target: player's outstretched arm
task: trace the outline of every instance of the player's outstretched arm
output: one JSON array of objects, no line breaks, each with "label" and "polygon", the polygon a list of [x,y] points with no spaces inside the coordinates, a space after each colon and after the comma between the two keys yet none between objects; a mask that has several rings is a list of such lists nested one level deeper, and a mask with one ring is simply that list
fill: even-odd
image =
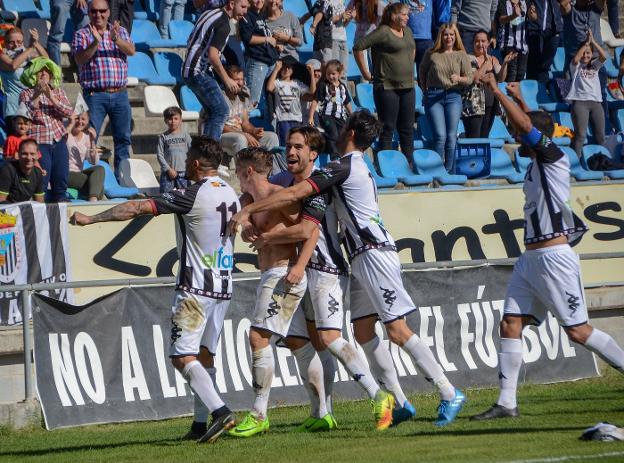
[{"label": "player's outstretched arm", "polygon": [[74,212],[70,219],[70,223],[73,225],[78,225],[82,226],[100,222],[117,221],[126,221],[140,215],[155,214],[150,201],[143,200],[141,201],[128,201],[117,205],[96,215],[91,216],[78,212]]},{"label": "player's outstretched arm", "polygon": [[286,277],[286,281],[291,284],[298,284],[302,279],[305,273],[305,269],[314,252],[320,233],[317,225],[308,239],[306,239],[299,254],[297,261],[290,269]]},{"label": "player's outstretched arm", "polygon": [[309,239],[318,228],[318,224],[310,220],[303,219],[298,223],[288,227],[279,229],[272,231],[263,233],[250,244],[250,248],[256,251],[268,245],[289,244],[301,242]]},{"label": "player's outstretched arm", "polygon": [[309,182],[304,181],[290,187],[283,189],[271,195],[266,198],[243,207],[238,213],[233,216],[228,225],[228,230],[230,234],[236,234],[241,226],[249,222],[251,214],[262,212],[283,209],[301,200],[302,199],[315,193],[315,190]]},{"label": "player's outstretched arm", "polygon": [[491,90],[503,108],[511,124],[513,125],[520,135],[525,135],[529,133],[533,127],[533,126],[529,117],[519,106],[510,99],[499,89],[495,77],[491,72],[481,77],[481,82],[485,85],[489,86]]}]

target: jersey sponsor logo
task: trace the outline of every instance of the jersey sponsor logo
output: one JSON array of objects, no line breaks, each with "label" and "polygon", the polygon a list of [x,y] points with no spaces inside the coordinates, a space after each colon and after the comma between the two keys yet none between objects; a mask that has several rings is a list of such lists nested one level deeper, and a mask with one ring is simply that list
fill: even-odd
[{"label": "jersey sponsor logo", "polygon": [[202,257],[202,261],[208,268],[212,268],[228,270],[232,270],[234,265],[234,259],[232,254],[225,254],[225,250],[222,246],[219,249],[212,252],[213,253],[206,254]]},{"label": "jersey sponsor logo", "polygon": [[370,220],[373,223],[378,225],[382,227],[384,227],[384,224],[382,219],[380,215],[378,215],[371,217]]},{"label": "jersey sponsor logo", "polygon": [[392,307],[397,298],[395,295],[396,291],[385,288],[384,288],[380,286],[379,288],[383,291],[382,297],[384,298],[384,302],[388,305],[388,309]]},{"label": "jersey sponsor logo", "polygon": [[569,310],[574,314],[577,310],[579,306],[579,301],[580,297],[570,293],[566,290],[565,293],[568,297],[568,301],[567,299]]}]

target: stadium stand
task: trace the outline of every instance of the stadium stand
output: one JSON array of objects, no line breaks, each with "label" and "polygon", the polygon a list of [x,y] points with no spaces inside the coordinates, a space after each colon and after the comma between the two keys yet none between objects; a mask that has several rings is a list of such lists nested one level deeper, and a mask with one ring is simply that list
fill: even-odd
[{"label": "stadium stand", "polygon": [[[156,85],[151,85],[144,88],[145,102],[145,113],[146,117],[163,117],[163,113],[165,109],[172,106],[179,107],[180,106],[172,90],[168,87]],[[188,111],[182,110],[182,121],[197,121],[199,118],[199,113],[194,111]]]},{"label": "stadium stand", "polygon": [[160,75],[156,69],[152,60],[147,54],[140,52],[136,52],[135,55],[128,57],[128,75],[137,78],[139,81],[144,82],[150,85],[175,85],[177,82],[176,78],[170,75]]},{"label": "stadium stand", "polygon": [[[583,153],[581,161],[583,167],[588,168],[589,164],[589,160],[593,155],[597,154],[601,154],[613,160],[613,157],[607,148],[603,146],[599,145],[590,145],[592,144],[583,146]],[[624,179],[624,169],[618,169],[614,170],[606,170],[602,172],[605,176],[611,179],[618,180]]]},{"label": "stadium stand", "polygon": [[443,163],[439,155],[434,151],[426,149],[416,149],[413,154],[413,161],[417,171],[422,175],[428,175],[438,182],[443,185],[462,185],[466,183],[467,179],[466,175],[459,175],[449,174],[444,167]]},{"label": "stadium stand", "polygon": [[185,20],[172,20],[169,24],[169,34],[170,38],[173,42],[175,47],[181,47],[185,48],[187,44],[188,39],[193,29],[194,25],[193,23]]},{"label": "stadium stand", "polygon": [[[104,193],[107,198],[129,198],[138,194],[140,194],[138,188],[132,187],[124,187],[119,184],[116,179],[111,165],[101,159],[97,165],[104,167],[105,171]],[[88,161],[84,161],[84,169],[86,169],[92,166]]]},{"label": "stadium stand", "polygon": [[433,177],[430,175],[420,175],[412,171],[404,154],[399,151],[393,150],[382,150],[377,153],[377,157],[381,173],[383,177],[398,178],[399,181],[408,186],[423,185],[427,185],[433,181]]},{"label": "stadium stand", "polygon": [[169,39],[162,39],[156,25],[149,20],[135,19],[132,28],[131,37],[135,44],[137,51],[147,51],[153,48],[174,48],[176,45],[176,41]]},{"label": "stadium stand", "polygon": [[567,147],[561,147],[562,151],[567,155],[570,163],[570,172],[572,177],[579,181],[601,180],[603,176],[601,172],[591,171],[586,169],[582,166],[580,161],[575,151],[571,148],[566,146]]},{"label": "stadium stand", "polygon": [[512,183],[521,183],[524,179],[524,175],[515,170],[508,154],[500,148],[492,148],[491,152],[490,173],[489,178],[503,178]]},{"label": "stadium stand", "polygon": [[372,161],[368,155],[364,155],[363,158],[366,163],[369,170],[378,188],[392,188],[396,186],[398,182],[397,178],[388,177],[384,177],[380,176],[376,170]]}]

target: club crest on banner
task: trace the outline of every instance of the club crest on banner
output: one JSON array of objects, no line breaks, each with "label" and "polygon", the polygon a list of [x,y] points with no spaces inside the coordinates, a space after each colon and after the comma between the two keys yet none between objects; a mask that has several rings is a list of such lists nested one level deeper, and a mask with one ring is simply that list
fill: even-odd
[{"label": "club crest on banner", "polygon": [[19,246],[17,240],[18,236],[17,217],[6,212],[0,211],[0,282],[5,283],[9,283],[13,281],[19,265],[21,255]]}]

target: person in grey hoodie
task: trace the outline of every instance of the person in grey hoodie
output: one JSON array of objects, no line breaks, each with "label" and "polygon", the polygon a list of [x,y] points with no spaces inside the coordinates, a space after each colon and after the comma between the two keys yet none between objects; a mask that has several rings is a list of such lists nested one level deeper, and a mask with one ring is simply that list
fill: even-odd
[{"label": "person in grey hoodie", "polygon": [[493,24],[498,4],[498,0],[452,0],[451,5],[451,22],[455,24],[459,29],[461,38],[468,54],[473,54],[474,35],[480,30],[484,30],[490,34],[490,46],[492,49],[496,47],[496,38],[491,36],[491,31],[494,29]]}]

